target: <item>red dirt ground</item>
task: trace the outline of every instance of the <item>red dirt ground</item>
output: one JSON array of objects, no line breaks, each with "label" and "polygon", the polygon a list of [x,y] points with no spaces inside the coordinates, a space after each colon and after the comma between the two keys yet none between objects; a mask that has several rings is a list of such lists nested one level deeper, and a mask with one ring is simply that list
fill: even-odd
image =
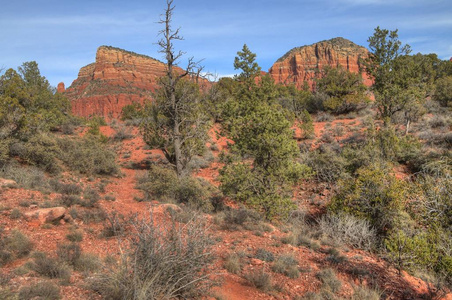
[{"label": "red dirt ground", "polygon": [[[317,271],[330,267],[335,269],[343,284],[339,296],[351,296],[353,289],[352,284],[368,285],[372,277],[390,299],[418,299],[429,290],[425,282],[404,272],[402,276],[398,275],[396,269],[375,255],[360,250],[349,250],[340,253],[348,258],[343,264],[334,265],[326,259],[328,246],[322,245],[318,252],[302,246],[296,247],[281,243],[280,239],[287,234],[272,225],[273,232],[259,232],[243,229],[235,231],[226,230],[214,222],[215,217],[208,217],[216,243],[214,250],[218,257],[215,267],[215,272],[222,280],[222,284],[211,291],[217,299],[237,300],[242,299],[293,299],[309,291],[314,292],[319,290],[321,283],[316,277]],[[56,199],[56,194],[45,195],[39,192],[13,188],[5,188],[0,191],[0,201],[2,208],[0,223],[8,234],[15,227],[31,238],[35,245],[34,250],[42,251],[54,255],[58,243],[64,242],[66,234],[74,227],[83,231],[84,237],[81,245],[84,252],[94,253],[104,257],[118,254],[118,245],[115,239],[98,238],[104,225],[100,224],[85,224],[77,220],[72,224],[63,224],[52,226],[41,226],[33,222],[28,222],[21,218],[13,220],[9,218],[11,208],[18,208],[22,213],[32,209],[18,205],[20,201],[27,200],[39,203]],[[146,160],[155,160],[163,154],[156,150],[148,150],[136,127],[132,132],[134,138],[115,143],[122,176],[105,178],[108,182],[102,195],[113,195],[116,201],[99,200],[100,206],[108,212],[115,211],[125,216],[136,213],[145,215],[152,209],[156,215],[163,216],[165,205],[155,202],[137,202],[143,195],[136,187],[136,176],[145,171],[127,168],[128,164],[143,165]],[[284,275],[271,272],[269,263],[251,258],[260,247],[276,254],[293,253],[299,262],[299,266],[303,271],[298,279],[290,279]],[[273,281],[278,287],[278,291],[265,293],[252,286],[242,276],[252,270],[261,268],[272,273]],[[63,299],[100,299],[98,295],[84,288],[82,274],[74,272],[71,278],[71,285],[62,287]],[[223,266],[224,260],[229,253],[246,253],[244,269],[237,275],[228,273]],[[195,175],[204,178],[217,185],[218,170],[221,166],[216,159],[209,168],[199,170]],[[211,142],[207,145],[216,144],[218,149],[212,152],[217,159],[219,151],[227,148],[227,139],[218,136],[219,125],[210,131]],[[315,196],[317,189],[307,186],[298,192],[297,200],[301,206],[309,206],[311,196]],[[11,287],[15,288],[41,280],[27,273],[25,276],[14,275],[10,283]],[[5,266],[1,272],[11,274],[18,267],[25,263],[28,259],[21,259]],[[326,122],[315,123],[315,136],[320,137],[325,129]],[[107,136],[112,136],[115,132],[111,127],[102,127],[101,132]],[[82,184],[96,186],[102,179],[91,181],[83,179]],[[357,120],[336,120],[333,124],[341,123],[345,125],[351,124]],[[367,275],[355,276],[350,274],[357,269],[364,270]],[[450,293],[448,299],[452,299]]]}]

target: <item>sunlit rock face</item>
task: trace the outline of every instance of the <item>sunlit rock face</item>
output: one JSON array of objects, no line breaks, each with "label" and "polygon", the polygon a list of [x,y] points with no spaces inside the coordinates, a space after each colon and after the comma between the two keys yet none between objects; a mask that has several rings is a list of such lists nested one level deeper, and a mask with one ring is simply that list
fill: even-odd
[{"label": "sunlit rock face", "polygon": [[[351,72],[359,73],[362,65],[362,60],[366,58],[369,52],[366,48],[357,45],[346,39],[338,37],[330,40],[320,42],[307,46],[298,47],[291,50],[282,57],[270,68],[269,72],[275,81],[286,85],[293,84],[298,88],[302,88],[306,82],[312,89],[316,78],[320,78],[320,71],[326,66],[330,66],[334,67],[341,66],[345,69]],[[364,83],[369,86],[372,82],[363,72]]]},{"label": "sunlit rock face", "polygon": [[71,102],[72,106],[72,111],[75,115],[86,117],[93,115],[98,115],[110,119],[119,117],[123,107],[134,102],[142,103],[147,99],[151,99],[152,93],[158,85],[158,79],[165,74],[165,66],[162,62],[147,56],[112,47],[102,46],[98,48],[95,62],[80,69],[77,79],[66,89],[65,94]]}]

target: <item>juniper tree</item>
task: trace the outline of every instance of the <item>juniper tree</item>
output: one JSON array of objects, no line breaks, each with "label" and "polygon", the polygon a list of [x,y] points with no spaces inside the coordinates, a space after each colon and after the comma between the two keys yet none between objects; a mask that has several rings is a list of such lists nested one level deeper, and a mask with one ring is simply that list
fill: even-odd
[{"label": "juniper tree", "polygon": [[417,83],[416,72],[413,63],[407,63],[406,57],[411,51],[410,45],[402,45],[402,43],[398,38],[398,30],[391,31],[377,27],[374,32],[373,36],[368,39],[370,51],[369,57],[365,60],[364,65],[366,72],[373,81],[372,89],[375,95],[376,105],[379,111],[381,117],[384,121],[385,125],[389,125],[393,116],[398,112],[402,112],[408,107],[415,105],[423,99],[422,90]]},{"label": "juniper tree", "polygon": [[263,213],[267,219],[284,216],[294,205],[291,198],[291,188],[302,177],[308,173],[307,167],[297,163],[296,158],[299,152],[291,128],[291,124],[281,106],[276,104],[276,87],[270,77],[260,77],[260,68],[255,61],[255,55],[245,45],[236,58],[234,64],[235,68],[243,71],[236,78],[239,84],[233,100],[229,102],[224,124],[225,130],[234,143],[231,149],[231,155],[227,156],[225,165],[220,174],[221,188],[223,192],[236,200],[252,207]]}]

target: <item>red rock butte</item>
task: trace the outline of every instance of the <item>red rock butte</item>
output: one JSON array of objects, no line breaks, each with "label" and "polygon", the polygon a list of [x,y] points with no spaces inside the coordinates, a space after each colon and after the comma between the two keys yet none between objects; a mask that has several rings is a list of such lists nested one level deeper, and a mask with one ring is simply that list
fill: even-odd
[{"label": "red rock butte", "polygon": [[147,99],[151,99],[151,95],[158,84],[158,78],[165,74],[165,64],[153,58],[121,49],[108,46],[102,46],[97,49],[95,62],[80,69],[77,79],[66,89],[65,94],[71,102],[72,106],[72,112],[79,116],[88,117],[94,115],[98,115],[103,116],[109,119],[114,118],[119,118],[123,107],[135,102],[142,103]]},{"label": "red rock butte", "polygon": [[[330,66],[334,67],[341,66],[350,72],[359,73],[363,58],[367,57],[369,53],[367,49],[341,37],[337,37],[329,40],[319,42],[311,45],[294,48],[288,52],[283,56],[270,68],[269,72],[275,81],[286,85],[293,84],[298,88],[302,88],[305,82],[312,88],[316,79],[321,76],[320,71],[326,66]],[[371,81],[363,72],[364,83],[370,87]]]}]

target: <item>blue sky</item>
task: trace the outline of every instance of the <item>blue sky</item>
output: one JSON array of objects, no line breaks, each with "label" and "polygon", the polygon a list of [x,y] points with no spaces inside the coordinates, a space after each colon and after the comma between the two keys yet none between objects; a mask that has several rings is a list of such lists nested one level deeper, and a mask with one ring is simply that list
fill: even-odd
[{"label": "blue sky", "polygon": [[[192,56],[202,60],[206,70],[221,76],[235,74],[232,61],[245,42],[257,56],[257,61],[264,70],[268,70],[275,61],[292,48],[340,36],[367,47],[367,40],[377,26],[388,29],[399,29],[399,40],[411,45],[414,53],[436,53],[442,59],[452,58],[452,3],[448,0],[242,0],[175,0],[174,27],[180,27],[185,40],[177,43],[175,47],[187,52],[186,58]],[[54,87],[62,80],[68,87],[76,77],[80,68],[95,61],[96,48],[102,45],[109,45],[162,59],[156,44],[161,26],[156,23],[165,6],[165,0],[129,1],[80,0],[76,1],[54,0],[0,0],[0,68],[16,68],[24,62],[34,60],[38,62],[41,72]],[[181,59],[182,66],[186,60]]]}]

